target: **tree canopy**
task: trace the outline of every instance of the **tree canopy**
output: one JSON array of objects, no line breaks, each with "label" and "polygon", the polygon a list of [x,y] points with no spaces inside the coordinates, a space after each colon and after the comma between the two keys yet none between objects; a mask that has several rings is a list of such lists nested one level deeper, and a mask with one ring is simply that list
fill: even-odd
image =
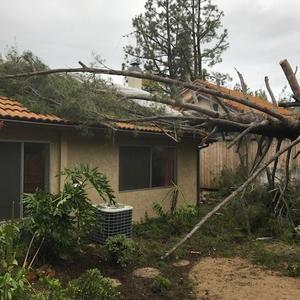
[{"label": "tree canopy", "polygon": [[[104,116],[119,117],[134,117],[142,115],[149,115],[155,111],[155,109],[143,107],[129,99],[124,100],[109,80],[105,80],[94,74],[72,74],[64,73],[45,76],[38,76],[16,80],[2,81],[0,85],[0,95],[15,99],[19,101],[34,112],[44,113],[52,113],[76,122],[88,125],[104,120]],[[37,71],[46,71],[50,69],[42,60],[30,51],[25,51],[20,54],[16,48],[10,48],[6,54],[0,57],[0,75]]]},{"label": "tree canopy", "polygon": [[[148,0],[145,5],[145,12],[133,18],[134,33],[136,40],[136,47],[129,45],[125,48],[125,52],[129,58],[135,58],[141,60],[145,69],[161,76],[166,76],[173,78],[186,80],[190,79],[193,80],[198,78],[203,79],[207,78],[208,74],[208,68],[222,61],[221,55],[227,49],[229,45],[227,41],[228,34],[227,30],[222,28],[222,18],[224,14],[217,6],[211,3],[211,0]],[[219,73],[211,74],[212,79],[225,78]]]}]

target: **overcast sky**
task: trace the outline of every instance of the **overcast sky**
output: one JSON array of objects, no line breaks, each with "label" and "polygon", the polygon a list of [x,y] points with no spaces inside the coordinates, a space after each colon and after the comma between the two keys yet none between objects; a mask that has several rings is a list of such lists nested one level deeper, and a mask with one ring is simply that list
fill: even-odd
[{"label": "overcast sky", "polygon": [[[133,16],[143,11],[145,0],[20,0],[0,0],[0,52],[4,52],[6,47],[16,44],[20,50],[30,49],[52,67],[77,67],[77,61],[89,62],[92,58],[92,52],[99,54],[106,61],[106,65],[113,68],[120,68],[123,58],[122,48],[129,41],[122,36],[132,31],[131,20]],[[300,21],[298,14],[300,7],[300,0],[212,0],[226,13],[223,21],[224,27],[229,30],[229,37],[230,47],[223,56],[223,63],[216,66],[216,70],[229,73],[236,83],[238,80],[233,67],[237,67],[243,74],[250,88],[255,89],[264,88],[264,76],[268,75],[274,90],[278,93],[286,83],[285,79],[278,63],[282,58],[288,58],[293,67],[300,63]]]}]

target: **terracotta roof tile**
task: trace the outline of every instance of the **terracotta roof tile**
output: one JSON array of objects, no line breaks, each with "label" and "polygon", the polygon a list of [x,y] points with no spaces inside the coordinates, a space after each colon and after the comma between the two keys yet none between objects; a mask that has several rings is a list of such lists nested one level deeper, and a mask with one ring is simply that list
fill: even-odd
[{"label": "terracotta roof tile", "polygon": [[[288,110],[284,108],[276,106],[272,103],[262,98],[261,97],[248,95],[248,100],[254,103],[264,107],[275,111],[281,114],[288,116],[292,115],[292,113]],[[230,89],[198,79],[193,82],[193,83],[197,85],[202,86],[216,90],[227,94],[230,95],[242,98],[244,98],[244,94],[240,91],[238,91]],[[230,100],[224,99],[224,102],[229,106],[237,110],[244,112],[250,112],[251,108],[239,103]],[[188,91],[187,89],[183,91],[182,95],[187,93],[189,90]]]},{"label": "terracotta roof tile", "polygon": [[[0,119],[10,119],[30,121],[36,121],[48,123],[71,123],[66,120],[52,114],[44,114],[34,113],[30,111],[24,106],[20,102],[10,99],[6,97],[0,96]],[[148,132],[162,132],[162,130],[157,127],[136,125],[128,123],[122,122],[117,122],[113,125],[119,129],[130,130],[134,130]]]},{"label": "terracotta roof tile", "polygon": [[21,120],[39,121],[55,123],[67,123],[67,121],[60,118],[52,114],[42,114],[30,112],[27,108],[17,101],[1,96],[0,97],[0,118],[18,119]]},{"label": "terracotta roof tile", "polygon": [[117,128],[121,129],[132,130],[144,131],[153,132],[162,132],[162,130],[161,129],[157,127],[147,126],[143,126],[129,123],[121,122],[117,122],[114,124]]}]

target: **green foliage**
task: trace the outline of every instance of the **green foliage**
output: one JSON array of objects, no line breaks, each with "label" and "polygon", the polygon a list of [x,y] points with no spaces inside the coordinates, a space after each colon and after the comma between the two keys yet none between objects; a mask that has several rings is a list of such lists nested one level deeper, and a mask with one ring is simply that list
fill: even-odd
[{"label": "green foliage", "polygon": [[104,300],[114,300],[119,298],[119,292],[113,287],[112,282],[109,278],[104,277],[98,269],[92,269],[87,271],[83,274],[77,279],[73,280],[69,283],[69,294],[75,299],[89,300],[93,299]]},{"label": "green foliage", "polygon": [[26,275],[26,270],[19,267],[17,259],[20,254],[20,246],[21,242],[20,237],[20,229],[18,225],[12,221],[6,223],[0,224],[0,299],[14,299],[25,291],[27,282],[25,275]]},{"label": "green foliage", "polygon": [[26,213],[30,218],[30,227],[32,232],[38,234],[39,237],[44,240],[44,248],[48,253],[56,256],[60,254],[64,254],[76,249],[81,245],[94,227],[96,218],[95,211],[87,194],[88,183],[91,183],[103,199],[111,204],[115,202],[115,198],[112,190],[105,175],[99,172],[96,168],[92,169],[85,165],[81,165],[72,169],[65,169],[62,173],[66,178],[63,190],[60,194],[55,195],[37,190],[34,194],[29,194],[25,195],[24,202],[26,209]]},{"label": "green foliage", "polygon": [[29,297],[28,299],[33,300],[69,300],[73,299],[68,295],[70,293],[68,288],[63,288],[61,283],[59,279],[47,277],[41,277],[39,281],[39,287],[40,291],[36,293],[32,293]]},{"label": "green foliage", "polygon": [[[104,174],[99,172],[97,168],[91,168],[87,165],[81,165],[72,169],[65,169],[60,175],[66,176],[65,190],[69,190],[73,188],[69,185],[76,185],[86,190],[86,181],[88,181],[96,190],[105,203],[107,203],[110,205],[116,205],[114,193],[111,187],[107,178]],[[73,192],[76,194],[77,189]]]},{"label": "green foliage", "polygon": [[[150,115],[156,109],[143,107],[131,100],[123,101],[119,101],[119,97],[111,82],[105,80],[94,74],[53,74],[46,76],[37,76],[14,80],[6,80],[1,82],[0,91],[1,95],[13,98],[18,100],[33,111],[42,113],[46,112],[55,114],[59,116],[75,122],[79,122],[85,130],[87,126],[104,121],[103,115],[114,117],[123,117],[136,116],[141,114]],[[30,51],[25,51],[21,54],[16,47],[8,48],[6,55],[0,56],[0,75],[4,75],[49,70],[49,67],[38,57]]]},{"label": "green foliage", "polygon": [[228,196],[230,194],[237,188],[245,181],[245,176],[244,176],[242,168],[239,168],[235,170],[227,169],[222,169],[220,175],[215,179],[217,182],[219,187],[218,192],[219,196],[222,197]]},{"label": "green foliage", "polygon": [[195,223],[195,222],[199,216],[199,210],[195,206],[189,205],[184,206],[179,208],[176,208],[173,213],[169,212],[164,212],[162,205],[159,203],[155,202],[153,205],[153,209],[157,215],[161,218],[165,220],[165,221],[168,225],[170,229],[170,233],[174,234],[179,234],[185,232],[191,228]]},{"label": "green foliage", "polygon": [[158,276],[160,277],[155,278],[152,284],[152,290],[157,293],[162,293],[171,288],[172,284],[172,282],[167,278],[163,276]]},{"label": "green foliage", "polygon": [[124,268],[133,262],[135,258],[136,250],[136,246],[133,240],[128,238],[123,234],[119,235],[116,235],[108,238],[105,245],[106,251],[107,249],[108,257],[109,261],[120,266]]},{"label": "green foliage", "polygon": [[125,48],[126,58],[133,58],[141,59],[146,70],[162,75],[185,80],[189,77],[192,79],[199,78],[203,79],[204,75],[208,73],[205,67],[210,67],[221,61],[221,55],[228,47],[227,38],[228,34],[227,30],[222,29],[222,25],[221,20],[223,16],[223,12],[219,10],[217,6],[212,4],[210,0],[182,1],[184,0],[167,0],[169,1],[148,0],[145,4],[145,12],[133,18],[132,22],[135,30],[136,48],[130,45]]},{"label": "green foliage", "polygon": [[293,262],[295,263],[290,263],[288,266],[288,272],[290,276],[296,277],[300,277],[300,263],[298,262]]}]

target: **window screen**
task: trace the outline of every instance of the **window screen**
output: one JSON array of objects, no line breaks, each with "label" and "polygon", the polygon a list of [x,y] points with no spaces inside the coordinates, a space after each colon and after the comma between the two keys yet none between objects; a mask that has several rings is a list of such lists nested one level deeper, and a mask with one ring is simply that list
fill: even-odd
[{"label": "window screen", "polygon": [[150,157],[151,149],[147,147],[120,147],[119,172],[119,190],[127,190],[145,188],[150,188]]},{"label": "window screen", "polygon": [[172,185],[175,181],[175,148],[157,147],[152,148],[152,187],[157,187],[168,186]]},{"label": "window screen", "polygon": [[127,146],[125,147],[120,147],[119,172],[119,189],[120,191],[154,187],[170,186],[175,180],[175,149],[168,147],[141,147]]},{"label": "window screen", "polygon": [[46,144],[30,143],[25,143],[24,146],[24,193],[33,193],[37,189],[44,190],[46,187],[46,178],[47,146]]}]

